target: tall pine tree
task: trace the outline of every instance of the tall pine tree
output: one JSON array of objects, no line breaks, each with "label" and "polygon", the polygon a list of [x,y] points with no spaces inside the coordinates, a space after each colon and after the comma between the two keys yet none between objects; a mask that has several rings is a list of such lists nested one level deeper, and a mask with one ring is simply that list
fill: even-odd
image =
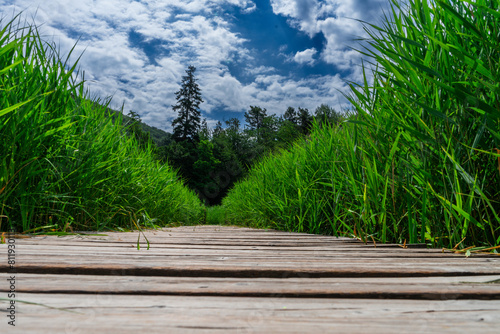
[{"label": "tall pine tree", "polygon": [[298,112],[298,124],[300,128],[300,131],[305,135],[309,134],[313,119],[313,116],[310,114],[308,109],[299,107]]},{"label": "tall pine tree", "polygon": [[187,75],[182,77],[181,89],[176,94],[177,104],[172,107],[174,111],[178,111],[178,117],[172,121],[173,131],[173,138],[178,142],[188,140],[192,142],[198,142],[198,133],[200,129],[201,118],[201,114],[199,110],[199,106],[203,101],[201,95],[201,91],[194,76],[196,69],[194,66],[189,66],[186,71]]},{"label": "tall pine tree", "polygon": [[292,107],[288,107],[283,116],[283,119],[297,125],[298,120],[298,116],[296,110]]},{"label": "tall pine tree", "polygon": [[257,130],[257,131],[263,127],[265,117],[267,117],[266,109],[261,108],[257,106],[250,106],[250,110],[249,111],[244,113],[244,116],[250,130]]}]

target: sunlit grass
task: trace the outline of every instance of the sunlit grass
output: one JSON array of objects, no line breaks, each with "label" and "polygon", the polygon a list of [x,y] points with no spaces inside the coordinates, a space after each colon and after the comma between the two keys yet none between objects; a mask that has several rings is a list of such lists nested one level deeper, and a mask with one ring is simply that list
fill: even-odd
[{"label": "sunlit grass", "polygon": [[356,236],[364,240],[372,239],[384,242],[417,242],[446,247],[495,246],[500,244],[500,60],[500,4],[499,0],[457,1],[409,1],[409,7],[401,7],[397,1],[392,1],[392,12],[387,15],[383,27],[366,24],[370,47],[360,50],[372,60],[374,83],[351,84],[352,94],[348,97],[357,112],[340,126],[327,129],[316,128],[309,139],[274,157],[269,157],[255,166],[245,181],[238,183],[223,202],[230,222],[244,221],[251,224],[295,231]]},{"label": "sunlit grass", "polygon": [[44,42],[40,37],[36,27],[19,24],[19,18],[4,24],[0,24],[0,81],[0,230],[11,228],[23,231],[46,226],[51,229],[61,231],[78,230],[101,230],[120,226],[124,228],[151,227],[174,222],[191,222],[201,220],[203,212],[200,202],[195,194],[183,186],[175,172],[168,166],[159,164],[155,159],[151,147],[140,149],[135,139],[125,136],[119,116],[114,122],[106,108],[109,101],[91,100],[75,64],[70,68],[68,58],[61,60],[55,46]]}]

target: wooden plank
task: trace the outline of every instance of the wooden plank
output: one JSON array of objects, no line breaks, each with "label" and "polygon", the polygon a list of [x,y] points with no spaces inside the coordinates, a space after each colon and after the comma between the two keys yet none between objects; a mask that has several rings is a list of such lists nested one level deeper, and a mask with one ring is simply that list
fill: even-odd
[{"label": "wooden plank", "polygon": [[[49,306],[68,309],[53,309],[35,305],[19,304],[19,311],[16,328],[23,333],[69,333],[73,334],[86,333],[137,333],[147,328],[148,333],[324,333],[330,332],[351,333],[382,333],[387,334],[398,333],[497,333],[500,326],[500,301],[459,300],[437,301],[409,300],[282,298],[249,298],[186,296],[143,296],[105,295],[37,294],[22,294],[22,299],[32,302],[43,303]],[[0,329],[2,333],[10,331],[5,321],[0,321]],[[5,309],[5,302],[0,300],[0,309]]]},{"label": "wooden plank", "polygon": [[[156,261],[136,261],[123,259],[116,263],[100,263],[103,259],[98,258],[94,259],[79,259],[79,263],[75,264],[76,260],[60,261],[56,258],[52,262],[46,261],[42,263],[16,263],[16,270],[20,273],[38,273],[92,275],[125,275],[148,276],[225,277],[265,277],[276,278],[299,277],[375,277],[452,276],[499,275],[499,269],[486,265],[450,265],[441,267],[424,263],[418,266],[407,264],[392,264],[380,265],[376,263],[367,263],[358,265],[340,264],[318,264],[290,262],[286,263],[275,262],[271,263],[252,262],[244,263],[222,263],[225,261],[197,262],[187,261],[175,264],[166,263],[160,264]],[[9,268],[1,264],[0,272],[7,272]]]},{"label": "wooden plank", "polygon": [[[485,284],[500,285],[500,275],[477,275],[475,276],[441,276],[419,277],[377,277],[331,278],[312,278],[311,282],[324,284],[357,283],[366,284],[370,283],[393,284]],[[101,277],[103,281],[112,280],[121,280],[125,282],[132,279],[157,281],[160,280],[166,280],[170,282],[230,282],[234,283],[247,282],[259,283],[274,282],[300,283],[307,284],[309,278],[286,278],[286,280],[273,278],[254,278],[246,280],[246,278],[231,278],[177,277],[164,277],[116,276],[73,275],[33,274],[19,273],[20,277],[23,277],[23,281],[35,283],[39,281],[42,286],[45,281],[49,281],[53,278],[59,278],[64,280],[79,279],[86,281]],[[0,286],[0,291],[3,291]]]},{"label": "wooden plank", "polygon": [[[60,275],[18,274],[17,278],[21,282],[15,290],[19,293],[34,293],[103,294],[166,295],[234,296],[257,297],[348,298],[432,299],[442,300],[449,299],[500,299],[500,276],[445,277],[401,278],[381,278],[377,279],[359,278],[296,278],[280,279],[258,278],[254,279],[242,278],[158,277],[74,275]],[[4,287],[0,287],[0,291],[8,291]]]},{"label": "wooden plank", "polygon": [[[263,256],[270,257],[295,257],[299,256],[304,257],[346,258],[351,257],[355,259],[366,258],[424,258],[465,259],[464,254],[456,254],[446,253],[436,250],[429,252],[411,251],[403,249],[390,250],[386,249],[382,250],[375,249],[365,250],[361,250],[357,247],[348,249],[344,249],[332,248],[328,249],[322,248],[303,249],[291,248],[249,248],[227,247],[203,247],[189,248],[189,255],[192,256],[204,255],[209,256],[246,256],[259,257]],[[134,256],[137,255],[152,256],[161,255],[169,256],[180,255],[186,255],[186,247],[158,247],[158,245],[152,244],[149,250],[142,246],[139,251],[134,244],[117,246],[111,243],[106,247],[97,246],[79,243],[74,245],[69,244],[64,245],[30,244],[32,243],[18,245],[22,250],[23,256],[40,254],[49,255],[75,255],[96,254],[96,252],[103,256],[120,254],[121,256],[128,255]],[[495,255],[479,254],[471,256],[471,259],[482,258],[499,258]]]},{"label": "wooden plank", "polygon": [[[264,246],[279,247],[277,246],[286,247],[304,247],[311,246],[309,247],[322,246],[337,247],[337,245],[331,242],[327,241],[290,240],[263,240],[259,239],[245,240],[236,240],[229,238],[220,238],[216,239],[212,238],[208,239],[202,238],[176,239],[154,238],[148,238],[151,245],[164,243],[165,244],[192,245],[207,245],[230,246]],[[137,236],[136,239],[115,241],[117,243],[137,244]],[[140,243],[142,247],[146,247],[147,243],[142,237]],[[100,243],[104,242],[108,243],[110,241],[104,241],[96,240],[93,242]],[[23,241],[18,243],[26,242],[30,239],[22,239]]]},{"label": "wooden plank", "polygon": [[[464,254],[454,254],[450,252],[446,252],[436,249],[407,249],[392,247],[380,248],[355,246],[345,247],[338,247],[333,245],[323,246],[305,246],[301,247],[273,246],[221,245],[199,245],[186,243],[186,244],[164,243],[150,243],[150,250],[155,249],[179,249],[184,251],[188,248],[193,250],[198,249],[208,250],[213,249],[237,250],[266,251],[273,251],[308,252],[312,251],[338,253],[341,252],[352,252],[368,254],[375,254],[379,253],[390,254],[419,254],[425,256],[425,254],[436,254],[455,255],[463,258]],[[114,248],[120,248],[120,250],[127,248],[137,248],[137,242],[84,242],[76,240],[62,239],[55,242],[53,240],[41,241],[34,239],[30,239],[29,242],[17,243],[17,244],[29,247],[41,246],[45,249],[55,247],[61,247],[62,250],[72,247],[82,247],[99,249]],[[498,257],[498,255],[477,253],[472,256]],[[140,242],[140,247],[142,251],[147,249],[147,243]]]},{"label": "wooden plank", "polygon": [[261,256],[272,257],[291,257],[295,258],[298,256],[306,258],[314,257],[317,258],[339,258],[343,259],[350,258],[353,260],[367,258],[381,258],[381,262],[389,258],[402,258],[429,259],[432,261],[438,261],[439,259],[462,262],[469,261],[467,262],[484,261],[494,263],[500,262],[500,257],[494,255],[480,254],[476,255],[474,254],[467,258],[462,254],[458,254],[444,253],[440,251],[423,253],[404,250],[384,251],[375,250],[365,251],[361,251],[354,249],[343,250],[335,249],[332,250],[323,248],[305,249],[267,249],[257,248],[253,249],[241,248],[213,247],[205,248],[189,248],[189,254],[186,254],[186,247],[155,247],[154,245],[149,249],[142,247],[138,251],[137,246],[133,245],[118,247],[114,246],[104,247],[99,247],[80,245],[77,246],[31,245],[22,244],[16,246],[23,250],[21,255],[26,256],[41,254],[50,256],[63,254],[68,256],[83,255],[87,254],[96,255],[96,253],[104,255],[109,255],[152,256],[164,255],[175,256],[213,256],[220,255],[244,257],[257,257]]},{"label": "wooden plank", "polygon": [[[275,249],[279,248],[292,250],[313,249],[325,249],[342,251],[345,250],[370,251],[375,249],[379,251],[389,251],[410,250],[423,253],[430,252],[436,252],[436,249],[416,248],[407,247],[407,250],[398,245],[379,245],[375,247],[371,245],[357,244],[347,245],[331,243],[303,243],[301,244],[289,242],[278,243],[268,242],[252,242],[247,240],[243,242],[234,242],[234,240],[224,243],[223,240],[217,242],[213,241],[209,243],[202,239],[187,238],[182,240],[171,240],[166,238],[157,240],[149,240],[150,247],[163,248],[179,248],[187,246],[192,246],[195,248],[216,248],[221,246],[229,248],[254,249]],[[137,239],[128,241],[88,240],[81,240],[61,238],[59,240],[51,239],[42,240],[38,239],[30,239],[30,244],[57,245],[63,246],[80,245],[86,245],[94,247],[120,247],[137,246]],[[147,242],[141,238],[140,245],[143,249],[147,247]],[[443,252],[450,253],[448,251]]]},{"label": "wooden plank", "polygon": [[386,266],[406,266],[423,264],[439,266],[443,264],[457,266],[487,266],[492,270],[500,270],[500,258],[478,257],[448,256],[441,254],[435,257],[406,257],[398,258],[390,256],[380,256],[373,258],[369,256],[358,256],[351,254],[338,254],[334,255],[317,253],[283,254],[277,254],[271,251],[261,254],[255,254],[237,251],[223,253],[197,252],[188,251],[171,253],[158,250],[145,250],[139,251],[130,249],[119,251],[97,251],[91,248],[82,247],[78,249],[69,249],[64,252],[41,248],[29,251],[19,252],[18,256],[19,262],[28,262],[45,263],[52,262],[55,257],[60,262],[69,262],[74,261],[87,264],[92,262],[107,263],[119,263],[123,261],[154,261],[158,264],[167,263],[173,265],[178,263],[182,265],[187,261],[194,263],[221,263],[219,262],[244,264],[264,261],[263,265],[278,263],[305,263],[314,266],[318,265],[328,267],[347,264],[353,266],[362,265],[371,266],[375,265]]}]

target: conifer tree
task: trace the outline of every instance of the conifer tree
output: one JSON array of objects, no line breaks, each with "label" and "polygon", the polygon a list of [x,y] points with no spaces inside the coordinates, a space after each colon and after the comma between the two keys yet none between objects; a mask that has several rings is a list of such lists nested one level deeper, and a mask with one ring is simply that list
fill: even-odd
[{"label": "conifer tree", "polygon": [[308,109],[299,107],[298,112],[298,124],[302,133],[306,135],[309,134],[313,119],[312,115],[310,114]]},{"label": "conifer tree", "polygon": [[288,107],[283,116],[283,119],[292,123],[296,125],[298,121],[298,116],[296,110],[292,107]]},{"label": "conifer tree", "polygon": [[315,112],[315,117],[318,122],[320,126],[324,126],[327,124],[331,124],[338,125],[342,120],[342,114],[338,112],[333,108],[325,104],[323,104],[317,108]]},{"label": "conifer tree", "polygon": [[199,110],[199,106],[203,101],[201,95],[201,91],[194,76],[196,68],[190,65],[186,71],[187,75],[182,77],[181,89],[176,94],[177,104],[172,107],[174,111],[178,111],[178,117],[172,121],[173,131],[173,138],[178,142],[188,140],[192,142],[198,142],[198,133],[200,129],[201,118],[201,114]]},{"label": "conifer tree", "polygon": [[264,123],[264,119],[267,115],[265,107],[264,109],[257,106],[250,106],[250,110],[249,111],[244,113],[244,115],[245,119],[249,126],[250,131],[251,130],[258,130],[262,127]]},{"label": "conifer tree", "polygon": [[205,117],[204,120],[202,122],[199,133],[199,139],[202,140],[210,140],[211,134],[211,132],[208,126],[207,120]]}]

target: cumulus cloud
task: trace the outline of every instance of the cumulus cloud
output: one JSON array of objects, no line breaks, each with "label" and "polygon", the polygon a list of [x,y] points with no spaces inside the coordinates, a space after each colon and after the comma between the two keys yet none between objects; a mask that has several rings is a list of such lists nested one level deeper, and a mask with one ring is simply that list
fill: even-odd
[{"label": "cumulus cloud", "polygon": [[[339,75],[327,75],[298,78],[291,73],[287,75],[268,64],[264,65],[255,60],[253,51],[242,36],[234,31],[234,24],[223,11],[229,6],[246,14],[257,12],[256,2],[251,0],[103,0],[99,1],[37,0],[0,0],[3,15],[13,15],[23,10],[26,17],[34,17],[45,39],[54,41],[64,55],[79,41],[74,52],[73,61],[83,52],[79,65],[84,70],[88,86],[93,94],[103,97],[112,96],[115,108],[125,104],[125,112],[131,109],[139,113],[146,123],[170,131],[170,122],[176,116],[170,106],[175,103],[175,94],[188,65],[195,65],[205,102],[201,106],[208,114],[210,124],[214,124],[217,110],[244,111],[251,105],[259,105],[274,113],[281,114],[290,106],[314,109],[319,101],[334,106],[344,105],[346,101],[339,91],[346,91],[346,86]],[[368,16],[376,14],[382,0],[271,0],[272,11],[287,18],[290,25],[310,36],[323,33],[327,42],[320,55],[317,49],[311,48],[292,53],[288,58],[296,63],[311,66],[323,61],[351,72],[357,55],[345,48],[349,38],[361,31],[354,21],[347,18],[369,19]],[[247,81],[243,82],[230,71],[231,62],[242,68]],[[285,52],[285,44],[276,52]],[[359,76],[355,70],[352,75]]]},{"label": "cumulus cloud", "polygon": [[[354,40],[359,37],[367,37],[359,20],[369,22],[377,21],[381,16],[382,10],[387,4],[387,0],[326,0],[322,1],[314,0],[270,0],[274,13],[287,17],[292,25],[310,36],[322,33],[326,40],[326,46],[322,52],[321,59],[327,63],[335,65],[341,70],[345,70],[354,68],[361,63],[361,56],[351,49],[355,44]],[[349,79],[361,80],[359,70],[355,70]]]},{"label": "cumulus cloud", "polygon": [[[145,122],[166,129],[170,128],[168,120],[176,116],[170,107],[175,103],[175,93],[179,88],[179,83],[188,65],[193,64],[198,70],[197,75],[201,77],[217,76],[213,69],[220,66],[221,62],[234,57],[241,59],[247,58],[247,52],[242,44],[246,41],[230,30],[229,23],[217,15],[213,15],[221,6],[228,5],[236,6],[247,12],[255,10],[255,2],[247,0],[200,0],[182,1],[172,0],[154,1],[108,0],[95,2],[55,0],[41,3],[36,0],[18,0],[14,1],[0,0],[4,13],[17,13],[24,9],[26,17],[34,17],[45,39],[54,41],[60,48],[62,53],[66,53],[79,41],[75,49],[73,61],[83,52],[79,65],[85,71],[89,89],[101,96],[113,96],[114,106],[120,106],[124,101],[126,109],[133,109],[141,114]],[[146,48],[157,47],[151,60]],[[130,39],[132,34],[141,40],[139,44]],[[202,105],[209,110],[215,106]],[[221,85],[227,78],[221,76]]]},{"label": "cumulus cloud", "polygon": [[283,15],[290,18],[290,24],[295,26],[313,36],[317,32],[314,26],[319,8],[320,6],[317,0],[271,0],[271,5],[273,9],[274,13]]},{"label": "cumulus cloud", "polygon": [[314,47],[309,49],[305,49],[307,50],[297,52],[293,58],[294,61],[300,64],[304,64],[313,65],[315,61],[313,57],[316,55],[317,51]]}]

